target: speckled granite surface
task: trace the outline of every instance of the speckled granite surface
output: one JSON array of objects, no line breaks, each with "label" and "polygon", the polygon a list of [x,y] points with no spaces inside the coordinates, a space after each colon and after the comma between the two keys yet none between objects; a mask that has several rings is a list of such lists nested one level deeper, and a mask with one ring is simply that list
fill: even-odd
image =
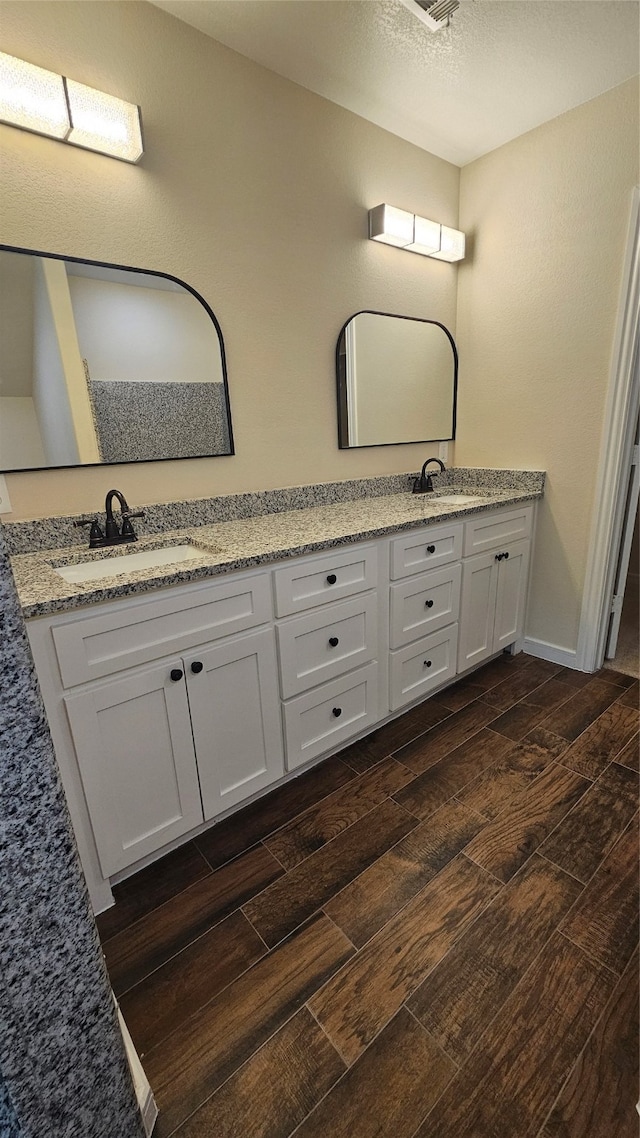
[{"label": "speckled granite surface", "polygon": [[5,1115],[23,1138],[142,1138],[143,1133],[100,948],[55,761],[52,744],[2,534],[0,528],[0,642],[3,648],[0,675],[0,1012],[0,1070],[4,1084]]},{"label": "speckled granite surface", "polygon": [[[371,478],[295,487],[259,492],[149,505],[136,502],[128,496],[126,485],[121,486],[132,508],[145,508],[145,518],[135,520],[136,531],[141,537],[189,527],[206,526],[221,522],[359,500],[406,493],[410,490],[416,475],[412,472]],[[11,555],[76,545],[82,547],[87,545],[87,530],[74,527],[74,522],[89,515],[76,514],[5,523],[5,537]],[[438,478],[436,484],[439,491],[484,487],[488,489],[542,492],[545,476],[544,472],[479,468],[451,468]],[[105,470],[105,493],[111,484],[109,472]],[[103,503],[97,503],[96,515],[103,509]]]},{"label": "speckled granite surface", "polygon": [[230,454],[230,443],[224,387],[223,383],[119,381],[90,380],[90,393],[92,399],[101,455],[104,463],[130,462],[133,455],[136,460],[145,460]]},{"label": "speckled granite surface", "polygon": [[[74,546],[15,556],[12,565],[25,617],[33,617],[142,593],[165,586],[191,582],[235,570],[245,569],[358,541],[477,514],[493,508],[536,499],[541,495],[542,480],[526,489],[502,489],[465,485],[475,501],[464,505],[439,503],[437,495],[394,494],[242,518],[237,520],[167,530],[163,537],[147,537],[132,545],[92,553]],[[108,572],[125,555],[140,550],[189,543],[202,553],[196,560],[119,574]],[[70,585],[57,573],[55,568],[89,560],[105,562],[105,574],[100,580]]]}]

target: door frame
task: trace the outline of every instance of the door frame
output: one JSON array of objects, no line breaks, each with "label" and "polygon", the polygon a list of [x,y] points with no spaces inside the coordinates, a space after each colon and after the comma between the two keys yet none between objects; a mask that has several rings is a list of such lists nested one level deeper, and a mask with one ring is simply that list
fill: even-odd
[{"label": "door frame", "polygon": [[598,489],[590,535],[586,573],[576,655],[576,668],[589,672],[597,670],[603,663],[614,583],[615,571],[624,520],[625,497],[632,457],[640,397],[638,374],[640,303],[640,188],[636,186],[633,191],[619,308],[613,347],[611,368],[596,484]]}]

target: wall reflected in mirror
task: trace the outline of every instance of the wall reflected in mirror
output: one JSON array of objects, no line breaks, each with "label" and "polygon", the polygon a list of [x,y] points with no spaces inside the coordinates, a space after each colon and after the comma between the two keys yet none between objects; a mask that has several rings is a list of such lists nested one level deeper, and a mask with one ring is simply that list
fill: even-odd
[{"label": "wall reflected in mirror", "polygon": [[458,361],[456,347],[450,332],[439,322],[370,311],[356,313],[343,327],[337,343],[336,358],[338,394],[339,444],[342,448],[449,440],[455,438],[457,376]]},{"label": "wall reflected in mirror", "polygon": [[0,247],[0,471],[10,471],[234,454],[223,340],[219,325],[205,301],[183,283],[167,275]]}]

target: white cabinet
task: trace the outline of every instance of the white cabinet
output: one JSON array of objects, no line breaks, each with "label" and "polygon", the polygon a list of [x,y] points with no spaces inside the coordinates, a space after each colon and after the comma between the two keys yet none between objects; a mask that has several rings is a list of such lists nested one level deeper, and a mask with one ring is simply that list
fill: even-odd
[{"label": "white cabinet", "polygon": [[[173,658],[63,696],[101,865],[106,878],[193,829],[203,818],[183,666],[180,658]],[[172,674],[182,677],[177,683],[171,678]]]},{"label": "white cabinet", "polygon": [[327,756],[443,686],[522,637],[533,506],[488,511],[470,517],[286,561],[272,569],[244,572],[29,622],[29,635],[85,871],[96,910],[111,903],[109,880],[172,846],[299,768]]},{"label": "white cabinet", "polygon": [[462,568],[462,590],[458,660],[458,671],[462,672],[478,664],[521,638],[523,631],[530,551],[530,537],[505,542],[513,531],[530,533],[532,510],[530,506],[524,515],[495,520],[490,519],[485,522],[482,533],[478,534],[478,523],[469,524],[468,547],[473,549],[477,538],[489,545],[487,551],[465,559]]},{"label": "white cabinet", "polygon": [[211,819],[280,778],[283,773],[283,753],[274,636],[271,627],[219,642],[184,658],[185,671],[205,821]]},{"label": "white cabinet", "polygon": [[96,609],[31,623],[29,632],[62,775],[75,822],[81,855],[93,897],[104,896],[101,882],[148,857],[282,777],[285,768],[269,573],[252,573],[162,592],[142,600],[114,602]]}]

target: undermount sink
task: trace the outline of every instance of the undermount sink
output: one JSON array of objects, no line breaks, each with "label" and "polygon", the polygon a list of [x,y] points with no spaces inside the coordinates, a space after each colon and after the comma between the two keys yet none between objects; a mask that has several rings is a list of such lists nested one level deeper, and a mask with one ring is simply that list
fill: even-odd
[{"label": "undermount sink", "polygon": [[438,495],[432,499],[434,504],[467,504],[473,502],[478,502],[482,499],[477,495],[471,495],[458,493]]},{"label": "undermount sink", "polygon": [[202,558],[204,551],[189,544],[182,544],[153,549],[149,549],[53,568],[66,582],[75,584],[122,575],[135,571],[165,566]]}]

